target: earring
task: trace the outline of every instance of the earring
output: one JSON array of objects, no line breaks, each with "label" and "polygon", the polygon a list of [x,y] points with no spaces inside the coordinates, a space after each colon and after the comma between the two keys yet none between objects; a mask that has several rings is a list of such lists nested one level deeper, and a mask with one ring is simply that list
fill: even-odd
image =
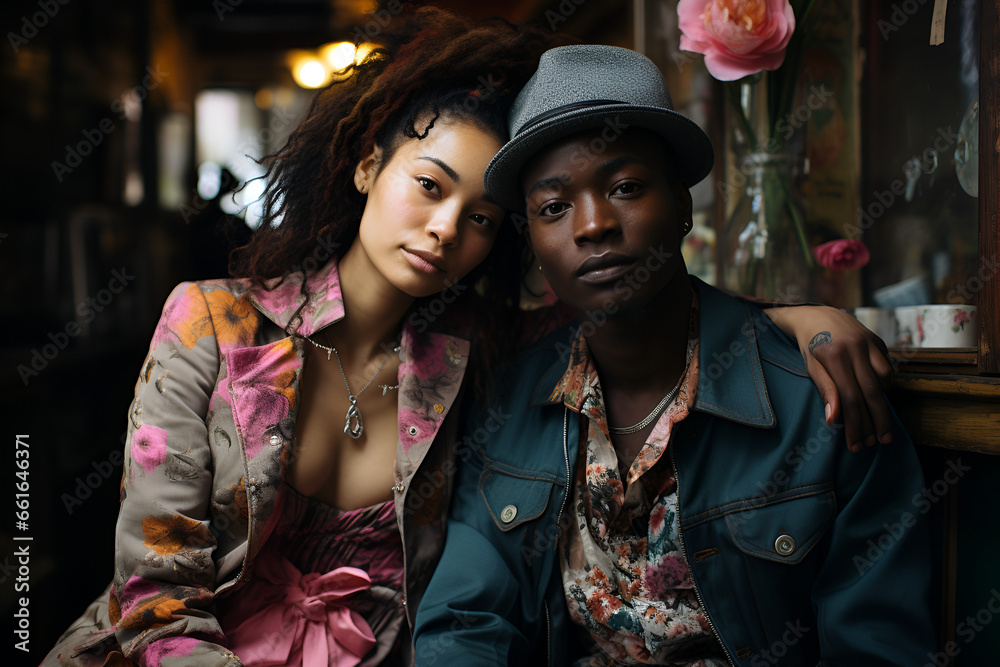
[{"label": "earring", "polygon": [[683,231],[683,236],[685,236],[692,231],[693,227],[693,219],[690,218],[685,221]]}]

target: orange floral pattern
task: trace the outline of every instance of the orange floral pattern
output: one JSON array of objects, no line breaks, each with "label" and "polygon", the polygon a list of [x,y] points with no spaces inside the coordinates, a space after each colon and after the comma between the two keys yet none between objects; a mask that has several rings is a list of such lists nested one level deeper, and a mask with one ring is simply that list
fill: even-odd
[{"label": "orange floral pattern", "polygon": [[185,549],[198,549],[210,546],[213,540],[210,532],[203,523],[188,518],[178,515],[170,519],[162,519],[150,516],[142,520],[142,528],[145,538],[143,545],[161,555],[175,554]]}]

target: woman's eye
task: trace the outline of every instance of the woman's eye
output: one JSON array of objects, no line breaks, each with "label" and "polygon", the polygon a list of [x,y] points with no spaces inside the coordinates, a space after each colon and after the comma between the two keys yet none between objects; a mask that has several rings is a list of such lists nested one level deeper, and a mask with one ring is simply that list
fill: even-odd
[{"label": "woman's eye", "polygon": [[437,188],[437,184],[433,180],[423,177],[418,177],[417,180],[420,186],[429,192],[433,192]]},{"label": "woman's eye", "polygon": [[480,214],[474,214],[469,217],[477,224],[487,227],[490,227],[494,225],[494,221],[490,218],[484,215]]},{"label": "woman's eye", "polygon": [[540,214],[547,216],[555,216],[561,214],[568,208],[566,204],[561,202],[557,202],[555,203],[551,203],[544,206],[540,209]]}]

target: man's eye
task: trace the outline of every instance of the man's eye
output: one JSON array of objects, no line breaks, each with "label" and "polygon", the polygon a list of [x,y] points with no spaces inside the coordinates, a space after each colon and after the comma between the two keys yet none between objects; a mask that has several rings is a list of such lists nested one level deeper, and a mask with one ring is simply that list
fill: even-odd
[{"label": "man's eye", "polygon": [[563,212],[568,208],[566,204],[560,202],[548,204],[542,207],[540,211],[541,215],[552,216],[558,215]]},{"label": "man's eye", "polygon": [[495,225],[494,221],[490,218],[484,215],[480,214],[474,214],[469,217],[479,225],[486,227],[491,227]]},{"label": "man's eye", "polygon": [[625,195],[629,195],[637,193],[640,189],[639,184],[634,182],[627,182],[621,184],[615,188],[614,193]]}]

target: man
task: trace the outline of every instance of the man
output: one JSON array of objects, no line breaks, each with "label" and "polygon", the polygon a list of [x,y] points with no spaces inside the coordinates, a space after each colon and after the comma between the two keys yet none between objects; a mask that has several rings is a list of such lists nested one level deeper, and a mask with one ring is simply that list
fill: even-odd
[{"label": "man", "polygon": [[[694,123],[673,111],[659,72],[649,60],[625,48],[573,45],[548,51],[514,106],[511,139],[486,169],[486,191],[511,208],[525,201],[531,243],[548,282],[562,301],[578,312],[578,325],[558,331],[520,356],[492,399],[492,406],[508,416],[463,465],[453,503],[446,550],[417,615],[417,664],[510,664],[546,660],[555,665],[586,652],[585,664],[750,665],[918,665],[935,646],[928,602],[929,574],[928,535],[910,501],[923,482],[911,442],[894,421],[894,445],[848,453],[841,425],[826,425],[823,402],[805,372],[797,349],[760,311],[687,276],[679,247],[692,222],[688,186],[706,176],[712,165],[712,145]],[[589,646],[569,640],[567,618],[590,636]]]}]

